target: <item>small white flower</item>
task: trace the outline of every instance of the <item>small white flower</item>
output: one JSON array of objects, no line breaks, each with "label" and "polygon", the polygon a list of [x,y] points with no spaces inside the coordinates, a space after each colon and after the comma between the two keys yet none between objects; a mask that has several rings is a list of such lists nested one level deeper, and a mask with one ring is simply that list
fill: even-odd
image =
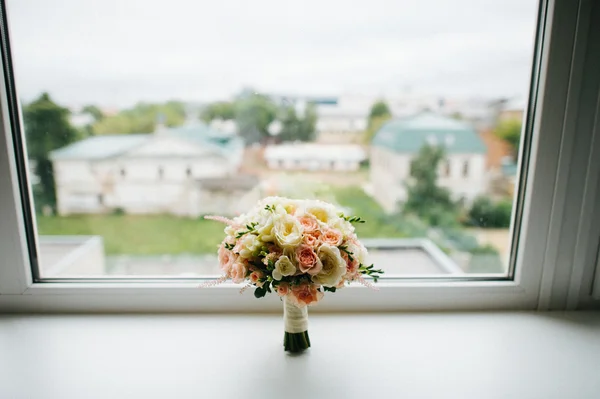
[{"label": "small white flower", "polygon": [[272,273],[272,277],[276,280],[281,280],[283,276],[288,276],[292,275],[296,272],[296,268],[292,262],[287,256],[283,255],[275,263],[275,268]]},{"label": "small white flower", "polygon": [[261,247],[261,241],[259,240],[257,235],[248,233],[242,236],[239,240],[237,245],[240,247],[239,254],[242,258],[248,259],[252,258],[255,254]]},{"label": "small white flower", "polygon": [[338,285],[346,271],[346,264],[342,257],[338,248],[323,243],[318,250],[317,254],[323,266],[319,273],[312,277],[312,281],[327,287],[334,287]]}]

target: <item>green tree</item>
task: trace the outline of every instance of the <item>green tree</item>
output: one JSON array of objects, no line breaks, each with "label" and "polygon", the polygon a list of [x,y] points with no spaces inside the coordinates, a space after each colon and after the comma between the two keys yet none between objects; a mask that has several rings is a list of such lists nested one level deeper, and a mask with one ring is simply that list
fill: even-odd
[{"label": "green tree", "polygon": [[309,104],[306,109],[303,117],[301,119],[297,114],[295,107],[289,107],[285,108],[280,111],[281,116],[280,119],[282,123],[282,130],[279,137],[282,141],[314,141],[316,137],[316,128],[317,114],[314,105]]},{"label": "green tree", "polygon": [[258,94],[253,94],[248,96],[244,96],[236,101],[235,108],[235,118],[239,135],[244,138],[247,144],[257,143],[261,141],[269,136],[268,127],[276,118],[278,109],[276,105],[266,96]]},{"label": "green tree", "polygon": [[156,125],[160,115],[164,117],[166,125],[170,127],[180,126],[184,123],[186,116],[185,106],[182,102],[176,101],[170,101],[162,104],[138,103],[132,108],[123,110],[115,115],[105,117],[94,124],[93,129],[95,134],[120,134],[143,133],[151,133],[156,129]]},{"label": "green tree", "polygon": [[375,119],[376,118],[386,117],[389,119],[391,116],[391,112],[388,105],[382,100],[380,100],[375,103],[372,106],[370,110],[369,117],[369,121],[371,121]]},{"label": "green tree", "polygon": [[375,135],[379,130],[388,120],[392,118],[391,112],[388,106],[384,101],[380,100],[373,104],[370,110],[368,120],[367,128],[364,133],[363,138],[363,142],[366,144],[370,144],[373,139]]},{"label": "green tree", "polygon": [[29,158],[35,166],[34,171],[39,179],[39,184],[34,189],[36,208],[48,205],[54,208],[56,204],[55,184],[52,163],[49,158],[50,152],[74,142],[79,138],[77,130],[69,124],[70,111],[56,104],[50,97],[48,93],[43,93],[40,97],[24,107],[23,114],[28,154]]},{"label": "green tree", "polygon": [[218,102],[207,105],[202,111],[200,117],[204,122],[208,123],[215,119],[230,120],[235,119],[235,104],[231,102]]},{"label": "green tree", "polygon": [[411,172],[411,177],[407,184],[408,197],[403,206],[403,212],[407,214],[414,214],[431,225],[434,226],[449,226],[457,224],[457,217],[456,206],[453,202],[449,191],[437,185],[437,172],[440,162],[445,159],[445,152],[443,148],[439,147],[426,145],[422,147],[417,156],[411,162],[410,168]]},{"label": "green tree", "polygon": [[520,138],[522,127],[521,121],[514,119],[507,119],[499,122],[496,127],[494,131],[495,135],[510,144],[513,149],[514,154],[518,153]]},{"label": "green tree", "polygon": [[479,196],[474,200],[472,205],[469,210],[467,224],[484,228],[506,228],[510,227],[512,208],[512,202],[508,200],[504,200],[497,202],[493,202],[490,198],[483,196]]},{"label": "green tree", "polygon": [[103,119],[104,115],[102,111],[97,106],[93,105],[87,105],[83,107],[82,112],[82,113],[91,115],[94,119],[94,122],[98,122]]}]

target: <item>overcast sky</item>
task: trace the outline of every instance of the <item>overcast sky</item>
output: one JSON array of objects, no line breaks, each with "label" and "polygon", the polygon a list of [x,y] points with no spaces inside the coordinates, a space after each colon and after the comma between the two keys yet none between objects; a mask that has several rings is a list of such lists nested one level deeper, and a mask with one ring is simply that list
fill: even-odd
[{"label": "overcast sky", "polygon": [[226,98],[246,86],[273,93],[320,95],[337,95],[347,93],[375,95],[400,95],[408,89],[415,93],[455,97],[526,95],[530,72],[538,1],[530,0],[306,0],[299,1],[267,0],[9,0],[8,5],[18,89],[21,98],[27,101],[47,90],[59,101],[72,106],[92,103],[108,106],[126,106],[138,101],[160,101],[170,99],[201,101]]}]

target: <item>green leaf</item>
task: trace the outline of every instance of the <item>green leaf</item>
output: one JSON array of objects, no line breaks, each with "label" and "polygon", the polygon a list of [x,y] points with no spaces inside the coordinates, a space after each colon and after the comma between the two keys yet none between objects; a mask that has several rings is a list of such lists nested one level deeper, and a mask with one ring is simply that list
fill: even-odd
[{"label": "green leaf", "polygon": [[329,287],[323,286],[324,291],[331,292],[336,292],[336,287]]},{"label": "green leaf", "polygon": [[257,298],[261,298],[265,296],[267,292],[267,290],[263,287],[257,287],[254,292],[254,296]]}]

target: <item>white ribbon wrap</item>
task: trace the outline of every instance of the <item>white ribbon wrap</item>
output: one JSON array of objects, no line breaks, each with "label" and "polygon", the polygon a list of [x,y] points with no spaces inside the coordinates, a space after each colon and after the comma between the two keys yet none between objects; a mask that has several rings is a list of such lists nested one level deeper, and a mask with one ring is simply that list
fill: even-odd
[{"label": "white ribbon wrap", "polygon": [[287,300],[287,296],[283,296],[284,308],[284,318],[285,332],[292,333],[300,333],[304,332],[308,330],[308,311],[307,306],[299,308],[289,301]]}]

